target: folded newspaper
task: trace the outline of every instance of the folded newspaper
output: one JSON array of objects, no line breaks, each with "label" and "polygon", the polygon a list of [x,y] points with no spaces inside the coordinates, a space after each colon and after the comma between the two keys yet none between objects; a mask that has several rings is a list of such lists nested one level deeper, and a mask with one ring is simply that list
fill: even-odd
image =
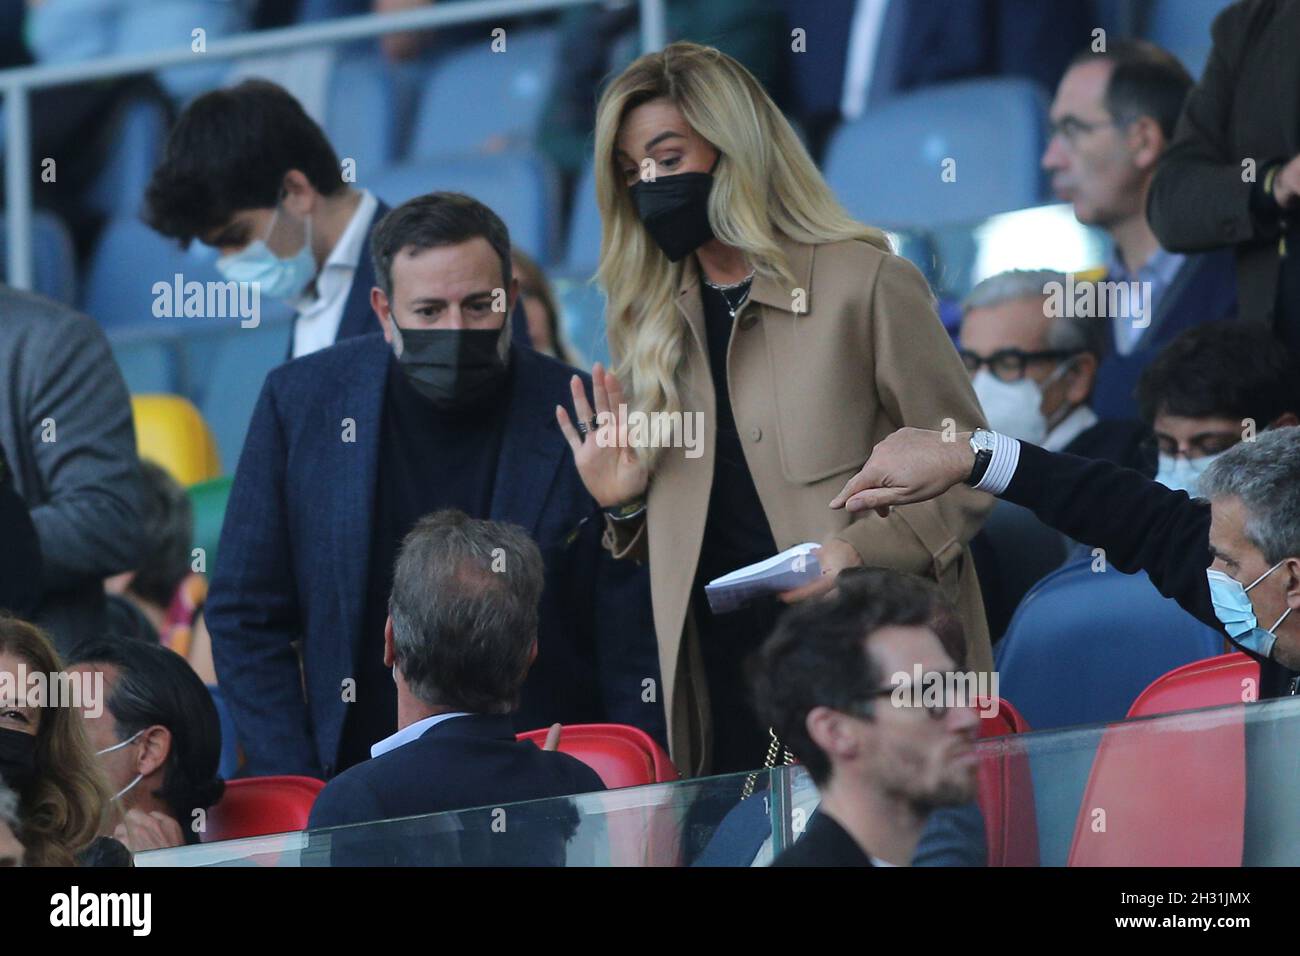
[{"label": "folded newspaper", "polygon": [[708,583],[705,588],[711,611],[715,614],[727,613],[762,595],[778,593],[810,583],[820,576],[819,562],[812,552],[820,546],[816,543],[803,543],[792,547],[770,558],[726,574]]}]

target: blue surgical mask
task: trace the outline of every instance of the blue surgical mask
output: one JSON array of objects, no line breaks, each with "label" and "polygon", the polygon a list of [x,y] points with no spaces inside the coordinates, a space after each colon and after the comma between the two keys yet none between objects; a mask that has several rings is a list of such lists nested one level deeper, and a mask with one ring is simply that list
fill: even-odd
[{"label": "blue surgical mask", "polygon": [[1192,497],[1199,496],[1199,480],[1212,462],[1220,456],[1222,452],[1191,459],[1160,454],[1158,458],[1158,468],[1155,480],[1171,490],[1182,490]]},{"label": "blue surgical mask", "polygon": [[1289,607],[1268,630],[1259,628],[1253,606],[1247,593],[1284,563],[1280,561],[1246,587],[1228,575],[1216,569],[1206,569],[1214,611],[1216,616],[1235,643],[1264,657],[1269,657],[1276,639],[1275,631],[1292,611]]},{"label": "blue surgical mask", "polygon": [[[226,280],[256,285],[261,295],[282,300],[291,300],[300,295],[316,273],[317,268],[311,245],[312,232],[310,216],[306,221],[306,233],[303,247],[293,256],[283,259],[276,256],[266,243],[265,238],[256,240],[238,252],[219,258],[214,266]],[[267,232],[269,237],[281,210],[277,207]]]}]

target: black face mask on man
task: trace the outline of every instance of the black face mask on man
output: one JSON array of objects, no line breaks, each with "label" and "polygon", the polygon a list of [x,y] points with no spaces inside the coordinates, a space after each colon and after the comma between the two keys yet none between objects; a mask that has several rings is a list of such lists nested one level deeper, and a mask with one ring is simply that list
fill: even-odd
[{"label": "black face mask on man", "polygon": [[511,326],[508,318],[500,329],[402,329],[392,322],[398,361],[410,384],[436,407],[446,410],[472,407],[488,400],[502,387],[507,377]]},{"label": "black face mask on man", "polygon": [[708,214],[708,202],[713,180],[712,172],[720,157],[719,153],[708,173],[688,172],[635,182],[629,189],[642,225],[671,262],[678,262],[714,237]]},{"label": "black face mask on man", "polygon": [[11,728],[0,728],[0,779],[16,793],[23,794],[35,775],[36,736]]}]

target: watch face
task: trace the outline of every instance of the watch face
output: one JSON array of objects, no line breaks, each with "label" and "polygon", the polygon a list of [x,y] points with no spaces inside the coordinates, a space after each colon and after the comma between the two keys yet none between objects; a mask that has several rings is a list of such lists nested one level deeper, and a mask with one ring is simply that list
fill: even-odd
[{"label": "watch face", "polygon": [[993,451],[995,444],[995,440],[993,434],[986,430],[981,430],[974,431],[971,441],[973,446],[979,451]]}]

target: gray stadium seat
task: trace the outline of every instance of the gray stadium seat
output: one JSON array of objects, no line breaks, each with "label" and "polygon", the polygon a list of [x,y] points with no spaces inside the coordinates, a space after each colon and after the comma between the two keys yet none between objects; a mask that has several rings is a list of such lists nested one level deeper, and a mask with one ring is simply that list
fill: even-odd
[{"label": "gray stadium seat", "polygon": [[[48,297],[69,305],[75,305],[77,296],[77,281],[74,250],[70,234],[60,218],[46,210],[35,210],[33,214],[33,290]],[[0,280],[7,281],[7,218],[0,212]]]}]

